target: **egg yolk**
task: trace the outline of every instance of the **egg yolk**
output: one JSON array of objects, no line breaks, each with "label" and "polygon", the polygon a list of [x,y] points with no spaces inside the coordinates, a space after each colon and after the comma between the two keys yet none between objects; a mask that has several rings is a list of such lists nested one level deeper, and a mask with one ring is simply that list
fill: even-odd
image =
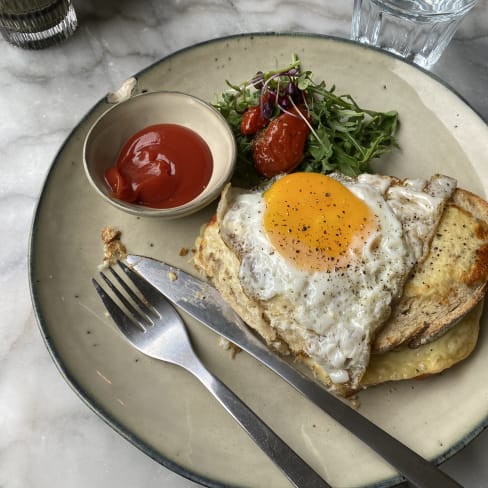
[{"label": "egg yolk", "polygon": [[315,173],[292,173],[277,180],[264,194],[266,207],[264,215],[264,228],[272,244],[282,256],[295,263],[298,268],[310,271],[328,271],[346,267],[359,256],[367,237],[378,227],[377,218],[366,204],[341,183],[330,177]]}]

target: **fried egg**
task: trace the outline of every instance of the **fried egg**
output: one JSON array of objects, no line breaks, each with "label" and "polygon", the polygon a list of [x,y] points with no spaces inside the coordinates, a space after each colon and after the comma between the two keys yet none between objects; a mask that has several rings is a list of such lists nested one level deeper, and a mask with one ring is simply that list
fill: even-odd
[{"label": "fried egg", "polygon": [[[362,175],[354,179],[337,175],[327,176],[315,173],[294,173],[277,178],[265,189],[252,191],[229,187],[223,193],[217,212],[221,237],[240,259],[239,278],[243,291],[252,299],[267,303],[269,324],[283,337],[296,337],[302,351],[322,367],[334,383],[358,384],[369,362],[371,339],[390,314],[392,301],[401,295],[403,285],[414,265],[424,258],[445,202],[456,187],[454,180],[446,177],[435,177],[430,180],[404,180],[374,175]],[[294,306],[282,307],[283,296]]]}]

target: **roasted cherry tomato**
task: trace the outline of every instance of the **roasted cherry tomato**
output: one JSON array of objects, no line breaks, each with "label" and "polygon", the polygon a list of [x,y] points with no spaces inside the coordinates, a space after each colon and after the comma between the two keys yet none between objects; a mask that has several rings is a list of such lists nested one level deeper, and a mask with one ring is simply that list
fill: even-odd
[{"label": "roasted cherry tomato", "polygon": [[240,130],[241,134],[246,135],[253,135],[266,126],[269,121],[267,118],[262,115],[261,111],[260,106],[256,106],[252,107],[249,107],[244,114],[240,126]]},{"label": "roasted cherry tomato", "polygon": [[[308,126],[301,116],[283,113],[271,121],[264,131],[255,138],[252,144],[254,166],[257,172],[263,176],[270,178],[278,174],[292,171],[299,165],[303,158],[305,143],[310,131]],[[291,112],[297,114],[297,110],[292,108]],[[301,110],[301,114],[306,117],[304,110]]]}]

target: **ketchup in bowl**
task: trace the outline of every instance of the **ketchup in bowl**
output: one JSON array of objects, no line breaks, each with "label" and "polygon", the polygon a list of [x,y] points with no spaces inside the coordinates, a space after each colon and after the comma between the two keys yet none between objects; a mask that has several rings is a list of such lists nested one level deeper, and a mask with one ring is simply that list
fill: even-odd
[{"label": "ketchup in bowl", "polygon": [[149,126],[134,134],[122,147],[115,165],[105,170],[105,178],[113,197],[130,203],[134,203],[153,208],[170,208],[182,205],[194,199],[205,189],[212,175],[213,165],[212,155],[209,147],[202,137],[189,128],[176,124],[164,123]]}]

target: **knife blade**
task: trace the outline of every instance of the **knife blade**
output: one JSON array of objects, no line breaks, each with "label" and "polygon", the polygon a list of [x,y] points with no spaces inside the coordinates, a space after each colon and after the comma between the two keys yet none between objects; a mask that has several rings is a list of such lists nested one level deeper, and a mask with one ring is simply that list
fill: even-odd
[{"label": "knife blade", "polygon": [[173,303],[201,323],[228,340],[269,368],[337,422],[347,429],[381,456],[414,486],[421,488],[452,488],[461,486],[446,474],[402,443],[299,371],[267,347],[261,339],[257,337],[223,298],[215,288],[208,283],[178,268],[152,258],[136,255],[129,255],[126,259],[127,263]]}]

